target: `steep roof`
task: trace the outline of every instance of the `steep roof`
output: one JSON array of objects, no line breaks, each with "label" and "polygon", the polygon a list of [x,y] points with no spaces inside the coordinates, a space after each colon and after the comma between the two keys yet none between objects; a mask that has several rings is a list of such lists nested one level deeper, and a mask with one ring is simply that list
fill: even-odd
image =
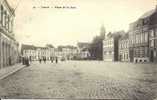
[{"label": "steep roof", "polygon": [[109,32],[107,35],[107,38],[110,38],[120,36],[126,33],[125,32],[124,30],[120,30],[122,31],[112,32],[114,33]]},{"label": "steep roof", "polygon": [[122,35],[120,39],[121,40],[129,39],[129,33],[126,33]]},{"label": "steep roof", "polygon": [[22,44],[21,50],[35,50],[37,48],[33,45]]},{"label": "steep roof", "polygon": [[87,47],[87,49],[90,45],[90,43],[86,42],[78,42],[77,44],[79,48],[82,48]]},{"label": "steep roof", "polygon": [[10,5],[8,2],[8,0],[4,0],[2,1],[6,3],[6,4],[13,16],[15,16],[15,14],[14,10]]},{"label": "steep roof", "polygon": [[49,47],[38,47],[40,46],[36,47],[36,49],[47,49]]},{"label": "steep roof", "polygon": [[149,17],[155,13],[156,11],[156,9],[153,9],[143,14],[139,19],[144,19]]}]

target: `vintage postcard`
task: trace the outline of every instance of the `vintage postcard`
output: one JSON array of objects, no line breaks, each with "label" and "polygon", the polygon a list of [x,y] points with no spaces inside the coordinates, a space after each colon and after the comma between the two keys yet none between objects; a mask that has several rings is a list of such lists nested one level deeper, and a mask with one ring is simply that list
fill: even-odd
[{"label": "vintage postcard", "polygon": [[22,100],[27,99],[36,100],[43,100],[47,99],[54,100],[132,100],[157,100],[157,0],[0,0],[0,98],[3,100]]}]

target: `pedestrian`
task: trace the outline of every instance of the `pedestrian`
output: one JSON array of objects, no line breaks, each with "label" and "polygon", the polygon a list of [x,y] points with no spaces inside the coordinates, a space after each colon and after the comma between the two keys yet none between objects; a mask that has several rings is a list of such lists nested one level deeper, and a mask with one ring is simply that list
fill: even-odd
[{"label": "pedestrian", "polygon": [[42,60],[40,59],[42,58],[39,58],[39,62],[40,64]]},{"label": "pedestrian", "polygon": [[11,57],[9,57],[9,66],[11,66]]},{"label": "pedestrian", "polygon": [[50,57],[51,63],[53,63],[54,58],[52,57]]},{"label": "pedestrian", "polygon": [[45,64],[46,62],[46,57],[43,58],[44,62]]},{"label": "pedestrian", "polygon": [[56,56],[56,65],[58,62],[58,58]]},{"label": "pedestrian", "polygon": [[29,61],[31,62],[32,61],[32,57],[30,55],[29,57]]},{"label": "pedestrian", "polygon": [[24,57],[22,57],[22,63],[24,66]]},{"label": "pedestrian", "polygon": [[26,58],[26,66],[30,66],[29,60],[30,59]]}]

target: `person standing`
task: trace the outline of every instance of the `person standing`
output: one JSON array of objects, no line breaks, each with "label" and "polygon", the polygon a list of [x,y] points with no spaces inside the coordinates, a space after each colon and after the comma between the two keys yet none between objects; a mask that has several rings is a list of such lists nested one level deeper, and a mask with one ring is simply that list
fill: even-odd
[{"label": "person standing", "polygon": [[30,58],[26,58],[26,66],[30,66],[29,59]]},{"label": "person standing", "polygon": [[41,64],[41,60],[42,61],[40,57],[39,59],[39,63]]},{"label": "person standing", "polygon": [[50,57],[51,63],[53,63],[54,58],[52,57]]},{"label": "person standing", "polygon": [[11,62],[11,55],[9,58],[9,65],[10,67],[12,63]]},{"label": "person standing", "polygon": [[58,62],[58,58],[56,56],[56,65]]},{"label": "person standing", "polygon": [[24,57],[22,57],[22,63],[24,66]]},{"label": "person standing", "polygon": [[43,58],[44,62],[45,64],[46,62],[46,57]]}]

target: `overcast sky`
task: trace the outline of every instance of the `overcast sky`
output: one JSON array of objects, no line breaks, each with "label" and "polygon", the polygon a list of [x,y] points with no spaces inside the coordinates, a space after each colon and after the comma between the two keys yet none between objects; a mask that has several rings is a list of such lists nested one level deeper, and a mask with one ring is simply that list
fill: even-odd
[{"label": "overcast sky", "polygon": [[[21,1],[16,11],[15,24],[14,29],[15,27],[15,35],[17,39],[20,43],[39,45],[43,46],[44,45],[48,43],[55,45],[53,46],[61,45],[65,45],[69,44],[72,45],[76,45],[77,42],[90,42],[94,36],[98,35],[99,34],[101,25],[104,24],[105,27],[107,32],[112,31],[116,31],[121,30],[123,29],[127,31],[128,29],[129,23],[133,22],[134,21],[141,16],[145,12],[155,8],[155,2],[157,0],[21,0]],[[77,7],[74,9],[70,9],[64,8],[66,9],[46,8],[38,8],[34,9],[33,7],[39,7],[42,6],[47,6],[51,7],[58,6],[70,6]],[[8,0],[8,1],[14,8],[17,4],[18,0]]]}]

